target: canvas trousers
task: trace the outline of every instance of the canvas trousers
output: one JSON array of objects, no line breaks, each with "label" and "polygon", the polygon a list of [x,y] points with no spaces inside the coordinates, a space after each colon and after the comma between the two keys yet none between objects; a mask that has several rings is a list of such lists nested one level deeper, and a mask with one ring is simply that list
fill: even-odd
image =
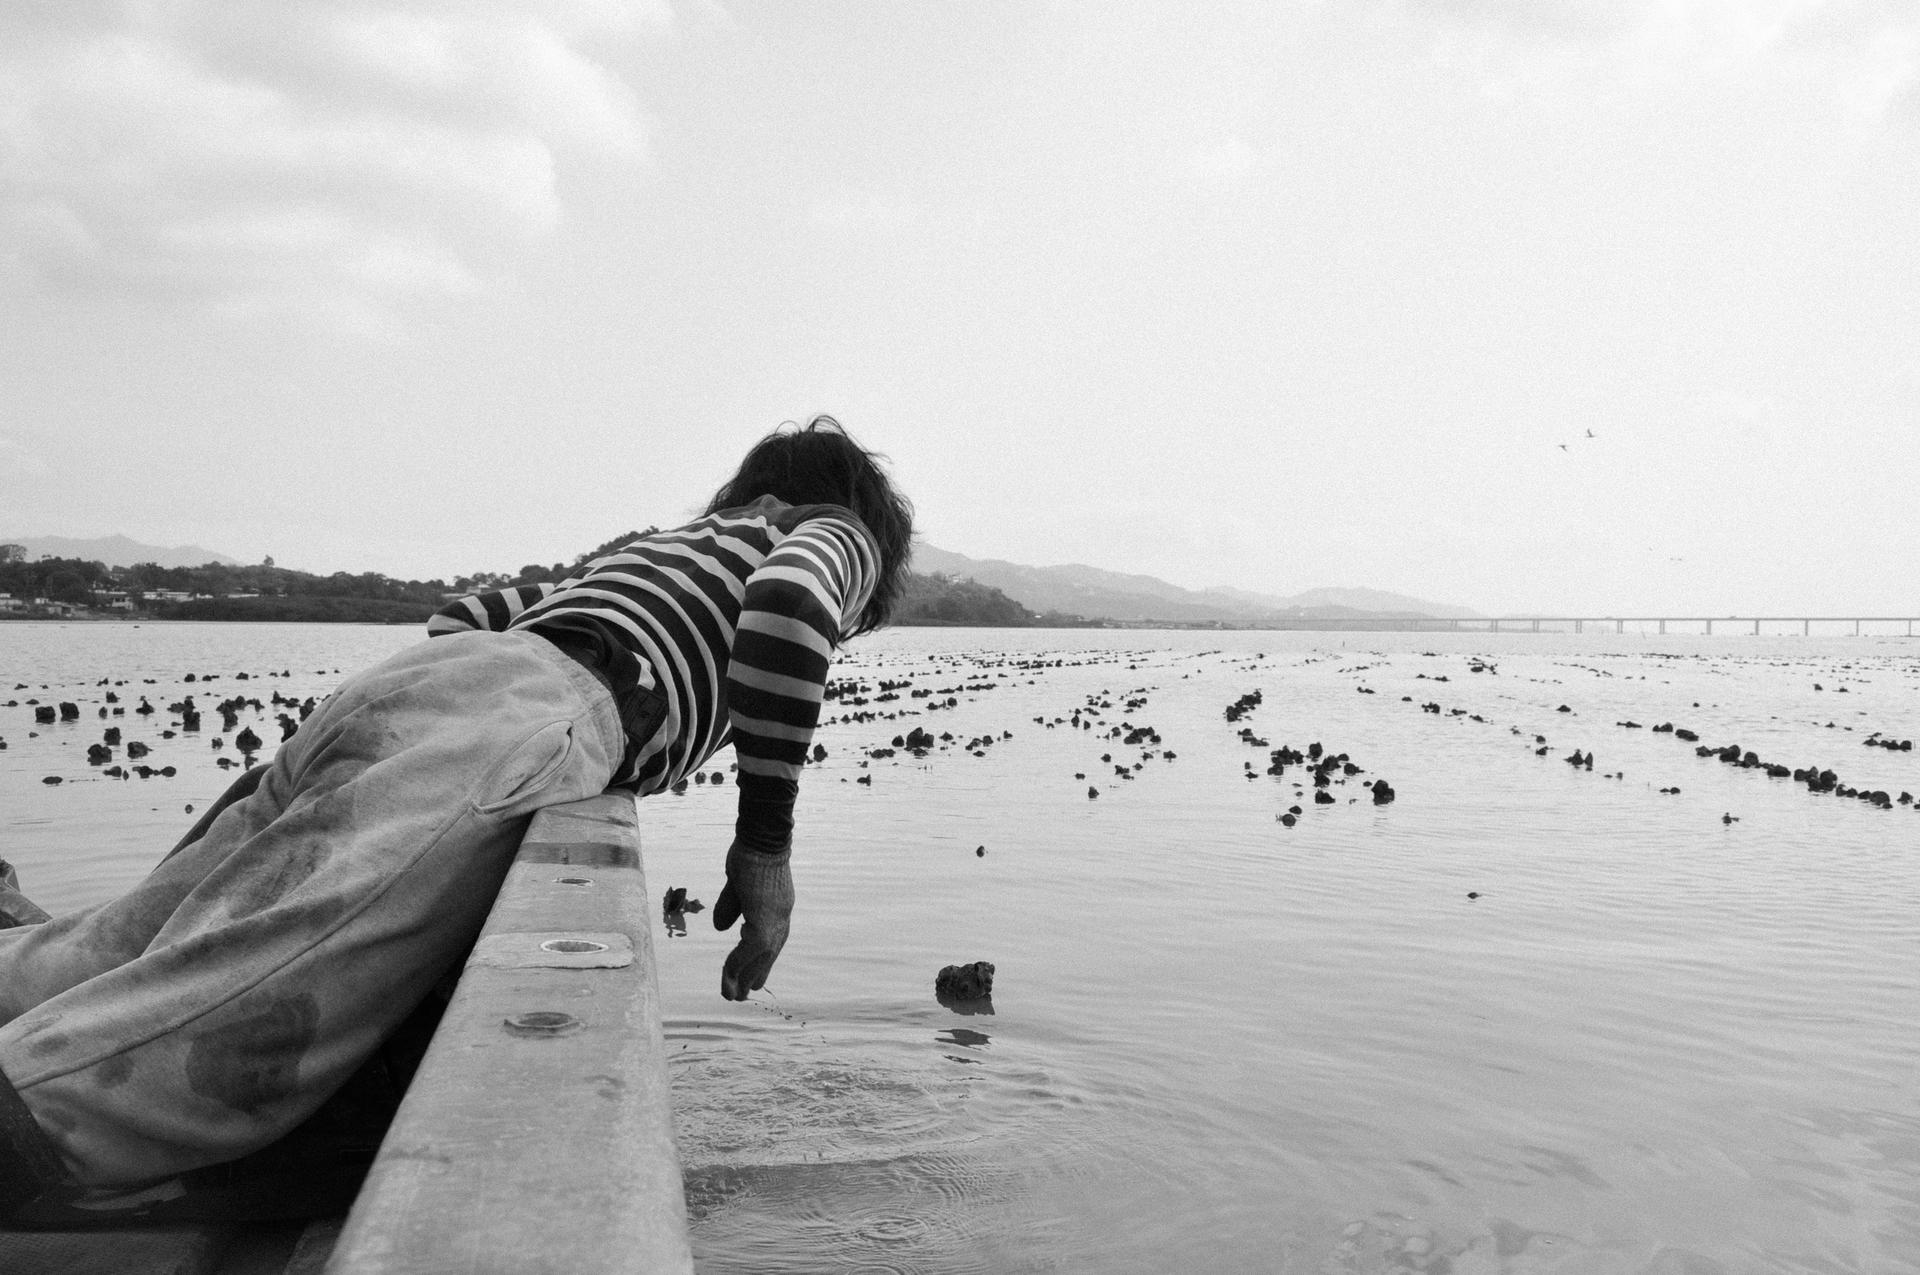
[{"label": "canvas trousers", "polygon": [[277,752],[254,792],[232,804],[125,896],[62,918],[0,931],[0,1070],[79,1186],[121,1191],[247,1155],[298,1126],[354,1074],[470,949],[534,811],[604,791],[625,743],[613,696],[589,668],[534,633],[471,632],[427,640],[345,681]]}]

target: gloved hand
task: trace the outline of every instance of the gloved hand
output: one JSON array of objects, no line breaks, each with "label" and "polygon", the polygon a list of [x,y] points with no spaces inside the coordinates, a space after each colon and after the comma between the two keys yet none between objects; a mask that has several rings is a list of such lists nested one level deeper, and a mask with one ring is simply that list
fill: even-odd
[{"label": "gloved hand", "polygon": [[750,991],[762,989],[786,941],[795,896],[789,866],[790,850],[772,855],[748,849],[736,842],[730,849],[726,861],[727,883],[714,906],[713,919],[717,931],[729,930],[737,918],[746,917],[739,941],[724,962],[721,988],[724,999],[744,1001]]}]

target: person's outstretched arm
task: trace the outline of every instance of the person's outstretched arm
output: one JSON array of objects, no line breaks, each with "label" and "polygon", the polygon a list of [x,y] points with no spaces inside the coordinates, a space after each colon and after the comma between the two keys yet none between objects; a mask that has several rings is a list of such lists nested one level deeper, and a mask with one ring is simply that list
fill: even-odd
[{"label": "person's outstretched arm", "polygon": [[867,602],[877,579],[879,555],[866,529],[849,518],[824,517],[809,521],[781,542],[747,580],[727,674],[727,703],[738,768],[739,803],[735,835],[727,857],[727,884],[714,908],[715,927],[724,931],[743,915],[746,923],[723,968],[722,995],[736,1001],[763,987],[787,937],[794,895],[790,871],[792,814],[799,776],[817,725],[834,649]]}]

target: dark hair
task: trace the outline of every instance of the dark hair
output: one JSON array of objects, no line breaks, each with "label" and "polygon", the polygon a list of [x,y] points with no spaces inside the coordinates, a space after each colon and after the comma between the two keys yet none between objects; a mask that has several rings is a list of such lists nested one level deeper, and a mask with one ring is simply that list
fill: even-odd
[{"label": "dark hair", "polygon": [[821,414],[802,426],[784,426],[761,439],[747,454],[736,473],[716,493],[704,512],[710,514],[747,505],[768,495],[791,505],[834,504],[852,511],[867,528],[880,550],[880,575],[871,597],[847,636],[870,632],[888,622],[905,588],[910,557],[913,514],[912,502],[895,489],[881,463],[885,458],[858,445],[835,418]]}]

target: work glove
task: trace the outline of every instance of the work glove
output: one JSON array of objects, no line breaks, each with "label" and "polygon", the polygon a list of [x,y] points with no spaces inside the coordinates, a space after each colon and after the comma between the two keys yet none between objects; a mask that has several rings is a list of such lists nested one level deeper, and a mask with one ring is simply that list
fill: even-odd
[{"label": "work glove", "polygon": [[787,938],[795,895],[789,867],[790,850],[768,854],[746,848],[736,841],[729,851],[726,862],[727,883],[714,906],[713,918],[716,930],[727,931],[740,916],[745,918],[739,941],[727,957],[723,967],[721,988],[724,999],[744,1001],[749,992],[763,988]]}]

